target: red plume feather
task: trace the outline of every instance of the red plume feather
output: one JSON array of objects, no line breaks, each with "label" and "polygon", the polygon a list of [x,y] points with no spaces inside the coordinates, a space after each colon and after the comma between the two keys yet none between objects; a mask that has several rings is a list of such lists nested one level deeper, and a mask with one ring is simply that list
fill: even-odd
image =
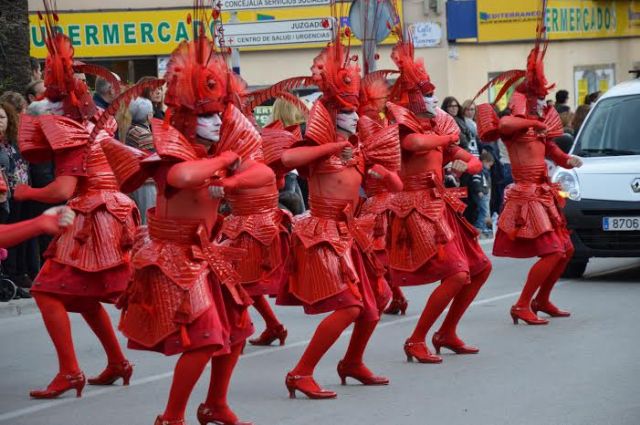
[{"label": "red plume feather", "polygon": [[92,64],[88,64],[78,61],[74,61],[73,68],[75,72],[79,73],[83,73],[95,76],[98,76],[104,79],[110,83],[114,89],[116,94],[119,94],[121,90],[120,80],[108,69],[98,65]]}]

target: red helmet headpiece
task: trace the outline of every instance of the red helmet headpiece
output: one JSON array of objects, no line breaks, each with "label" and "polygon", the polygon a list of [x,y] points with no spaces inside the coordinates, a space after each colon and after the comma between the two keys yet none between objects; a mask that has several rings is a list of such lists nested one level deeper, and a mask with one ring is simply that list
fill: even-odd
[{"label": "red helmet headpiece", "polygon": [[49,0],[44,0],[45,15],[40,12],[38,14],[40,21],[44,21],[45,32],[44,37],[48,53],[45,63],[44,75],[45,95],[51,102],[58,102],[62,101],[65,115],[75,120],[82,121],[93,117],[97,110],[87,85],[74,77],[74,49],[69,38],[57,30],[58,16]]},{"label": "red helmet headpiece", "polygon": [[390,93],[390,88],[386,78],[392,71],[382,70],[370,73],[365,76],[362,81],[360,95],[360,105],[358,111],[359,116],[367,116],[377,121],[380,121],[380,113],[384,111],[386,102]]},{"label": "red helmet headpiece", "polygon": [[[343,45],[341,40],[342,36],[350,40],[351,33],[349,28],[343,29],[340,24],[340,19],[335,11],[336,5],[332,3],[333,15],[333,40],[314,59],[311,69],[311,77],[313,84],[317,85],[323,95],[321,99],[327,109],[333,112],[341,110],[357,110],[359,105],[359,97],[361,77],[360,68],[357,63],[358,57],[350,54],[350,45]],[[327,19],[324,23],[327,27],[332,24]]]},{"label": "red helmet headpiece", "polygon": [[[211,22],[212,17],[202,0],[195,1],[193,16],[189,15],[187,21],[193,24],[193,41],[184,41],[175,49],[170,58],[165,77],[167,84],[167,92],[165,98],[165,103],[171,110],[173,125],[191,140],[195,140],[195,132],[197,116],[224,112],[226,104],[230,101],[238,103],[245,95],[247,85],[241,78],[233,73],[227,64],[224,47],[217,48],[215,42],[207,36],[206,31],[212,27]],[[217,6],[213,10],[213,17],[217,18],[220,12]],[[218,37],[219,27],[214,28],[214,37]]]},{"label": "red helmet headpiece", "polygon": [[415,113],[422,113],[429,112],[424,100],[424,96],[431,95],[435,90],[436,86],[432,83],[422,58],[415,59],[415,50],[410,32],[403,29],[398,13],[398,9],[395,0],[392,10],[392,21],[387,24],[391,29],[392,33],[397,37],[398,41],[392,50],[391,57],[401,74],[392,88],[391,99],[392,101],[408,108]]},{"label": "red helmet headpiece", "polygon": [[526,70],[511,70],[503,73],[493,79],[480,90],[475,97],[474,101],[484,92],[490,88],[502,83],[502,88],[493,101],[496,103],[517,83],[516,89],[508,103],[513,115],[524,116],[533,116],[538,115],[538,100],[545,98],[554,86],[549,84],[544,73],[544,59],[548,45],[545,23],[547,0],[541,0],[538,15],[535,44],[528,56]]}]

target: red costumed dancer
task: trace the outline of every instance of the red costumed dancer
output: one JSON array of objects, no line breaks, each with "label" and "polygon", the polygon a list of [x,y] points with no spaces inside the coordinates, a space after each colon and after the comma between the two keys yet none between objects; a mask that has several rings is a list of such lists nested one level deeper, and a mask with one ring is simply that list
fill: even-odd
[{"label": "red costumed dancer", "polygon": [[[139,214],[132,200],[118,191],[117,183],[98,142],[90,134],[99,111],[93,103],[87,85],[74,77],[73,47],[70,40],[55,30],[56,23],[49,4],[45,3],[47,14],[45,22],[47,31],[46,44],[49,52],[45,67],[46,97],[54,114],[35,117],[23,115],[20,123],[19,146],[24,157],[33,162],[51,160],[55,163],[56,179],[45,188],[37,189],[26,186],[17,186],[15,193],[16,199],[53,203],[68,201],[67,205],[76,213],[77,217],[73,225],[53,240],[45,255],[47,259],[31,290],[58,355],[59,373],[46,389],[30,392],[33,398],[54,398],[71,389],[75,389],[79,397],[85,384],[85,377],[79,367],[74,350],[68,312],[80,312],[104,347],[108,360],[108,367],[97,377],[89,379],[89,384],[110,385],[121,377],[127,386],[132,373],[132,366],[124,356],[111,324],[109,317],[101,302],[112,303],[125,289],[131,275],[130,252],[135,228],[139,221]],[[105,137],[105,133],[96,131],[97,137]],[[101,75],[110,76],[109,72],[100,71]],[[110,125],[115,128],[113,120]]]},{"label": "red costumed dancer", "polygon": [[504,207],[499,219],[493,254],[497,256],[517,258],[541,257],[531,269],[520,297],[510,311],[515,324],[520,319],[531,325],[545,325],[548,320],[537,317],[536,312],[541,311],[553,317],[567,317],[571,313],[558,309],[550,300],[550,293],[573,254],[573,248],[561,209],[564,203],[557,186],[550,182],[545,163],[545,156],[564,168],[580,167],[582,163],[578,157],[566,155],[552,140],[563,133],[562,124],[555,108],[546,106],[545,98],[551,88],[544,75],[544,58],[548,44],[545,39],[544,14],[547,2],[543,2],[539,17],[536,43],[528,57],[526,70],[511,70],[491,81],[479,94],[499,82],[506,82],[495,101],[502,97],[512,85],[524,79],[517,87],[509,102],[510,115],[498,120],[491,105],[481,105],[478,117],[480,137],[489,140],[502,139],[507,147],[512,166],[514,184],[506,191]]},{"label": "red costumed dancer", "polygon": [[135,269],[133,281],[122,301],[123,314],[119,329],[128,337],[130,348],[157,351],[167,355],[181,354],[177,363],[166,409],[156,420],[155,425],[185,425],[184,416],[189,397],[207,363],[211,362],[211,379],[207,400],[197,409],[200,424],[241,424],[227,404],[227,394],[232,374],[246,339],[254,331],[247,310],[252,301],[240,284],[241,279],[235,267],[246,255],[246,251],[214,242],[221,187],[229,194],[236,194],[238,190],[260,189],[274,183],[273,173],[264,165],[253,160],[262,156],[258,131],[229,100],[236,96],[234,92],[241,84],[231,72],[224,57],[204,33],[211,16],[199,1],[194,10],[194,20],[205,23],[194,35],[194,41],[181,43],[171,56],[166,75],[168,86],[166,98],[171,123],[154,121],[153,126],[155,154],[147,156],[111,140],[103,145],[123,189],[130,191],[151,176],[158,185],[157,207],[148,211],[149,228],[141,228],[134,247],[133,262]]},{"label": "red costumed dancer", "polygon": [[[340,43],[342,32],[338,22],[334,20],[334,41],[315,58],[311,76],[323,94],[311,110],[304,141],[283,154],[282,161],[285,166],[305,171],[309,178],[310,200],[310,212],[295,218],[292,238],[293,270],[289,283],[281,297],[280,303],[302,303],[307,314],[331,313],[319,325],[310,343],[298,363],[286,378],[286,385],[292,398],[297,390],[314,399],[336,398],[336,393],[321,388],[313,378],[314,369],[322,357],[349,325],[355,323],[353,334],[345,357],[338,365],[338,373],[344,385],[348,376],[366,385],[387,385],[388,378],[374,375],[363,363],[364,350],[379,320],[379,313],[389,300],[390,296],[383,269],[377,262],[370,237],[375,221],[375,216],[355,217],[359,201],[359,192],[366,169],[365,158],[374,163],[377,157],[376,152],[365,151],[356,134],[358,118],[357,111],[360,85],[359,67],[353,62],[358,58],[349,56],[349,50]],[[392,186],[400,182],[378,162],[370,171]]]},{"label": "red costumed dancer", "polygon": [[[422,62],[414,59],[413,43],[402,41],[402,31],[398,26],[395,30],[400,39],[391,56],[402,74],[393,89],[391,98],[407,105],[408,109],[392,103],[387,104],[389,114],[393,121],[400,125],[402,154],[401,176],[404,184],[404,191],[395,195],[392,204],[390,266],[391,281],[393,286],[408,286],[425,284],[441,280],[440,286],[433,291],[413,333],[406,342],[404,347],[408,360],[415,358],[421,363],[439,363],[443,359],[430,353],[425,341],[428,331],[451,301],[455,301],[451,312],[443,327],[434,337],[434,344],[439,351],[440,346],[446,346],[457,352],[466,353],[478,352],[476,348],[466,346],[455,334],[456,325],[488,275],[488,260],[481,267],[487,270],[472,284],[469,255],[465,250],[465,244],[472,246],[478,244],[462,232],[463,223],[458,211],[461,202],[443,187],[443,161],[457,158],[471,160],[461,151],[452,146],[459,138],[457,128],[447,117],[443,111],[436,109],[435,87],[431,82]],[[480,276],[479,266],[474,265],[474,270]]]},{"label": "red costumed dancer", "polygon": [[[0,248],[8,248],[39,235],[44,233],[54,235],[59,233],[72,224],[76,214],[68,207],[61,206],[48,209],[43,214],[36,218],[8,225],[0,225]],[[0,173],[0,199],[5,198],[8,190],[6,183],[2,175]]]}]

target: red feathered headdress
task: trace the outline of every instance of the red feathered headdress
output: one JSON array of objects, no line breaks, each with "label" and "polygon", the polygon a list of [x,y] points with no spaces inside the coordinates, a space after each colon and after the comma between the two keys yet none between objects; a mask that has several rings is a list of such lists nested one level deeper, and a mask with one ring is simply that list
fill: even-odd
[{"label": "red feathered headdress", "polygon": [[92,100],[91,94],[86,84],[74,77],[74,50],[70,39],[57,31],[58,16],[49,0],[44,0],[45,13],[38,12],[39,20],[44,23],[45,31],[44,38],[48,53],[45,63],[44,82],[46,88],[45,95],[52,102],[63,102],[65,115],[75,120],[82,121],[93,117],[97,110]]},{"label": "red feathered headdress", "polygon": [[[193,16],[189,15],[187,21],[193,24],[193,41],[183,41],[171,55],[165,78],[168,84],[165,102],[170,109],[173,124],[190,140],[195,140],[196,116],[223,112],[227,103],[231,102],[240,106],[246,96],[246,83],[231,71],[227,64],[224,47],[217,48],[215,42],[207,36],[206,30],[211,27],[211,20],[218,18],[220,13],[219,6],[214,7],[211,15],[202,0],[195,0]],[[220,27],[215,27],[213,37],[217,38]]]},{"label": "red feathered headdress", "polygon": [[365,76],[362,81],[360,95],[360,106],[358,112],[359,116],[367,116],[376,121],[380,121],[380,113],[384,110],[386,102],[390,93],[390,87],[386,77],[394,71],[381,70],[370,73]]},{"label": "red feathered headdress", "polygon": [[415,59],[415,50],[410,32],[406,31],[402,28],[401,21],[397,12],[398,8],[394,0],[392,22],[388,23],[398,40],[392,51],[391,57],[400,72],[400,76],[393,87],[391,97],[392,101],[396,102],[408,107],[413,113],[421,113],[428,112],[424,100],[424,96],[432,94],[435,90],[435,86],[431,81],[429,74],[427,72],[422,58]]},{"label": "red feathered headdress", "polygon": [[548,45],[545,22],[547,5],[547,0],[541,0],[539,6],[535,44],[528,56],[526,70],[511,70],[503,73],[493,79],[480,90],[474,100],[490,88],[502,83],[502,88],[495,98],[494,103],[498,102],[509,90],[514,84],[518,84],[509,102],[509,107],[514,115],[523,116],[536,114],[538,99],[544,99],[555,85],[549,85],[544,72],[544,60]]}]

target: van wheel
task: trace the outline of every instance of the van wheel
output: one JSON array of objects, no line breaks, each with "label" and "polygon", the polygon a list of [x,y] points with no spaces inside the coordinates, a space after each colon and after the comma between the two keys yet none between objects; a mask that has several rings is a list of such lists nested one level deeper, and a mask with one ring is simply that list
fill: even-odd
[{"label": "van wheel", "polygon": [[569,263],[561,277],[565,278],[581,278],[585,272],[589,259],[579,259],[573,258]]}]

